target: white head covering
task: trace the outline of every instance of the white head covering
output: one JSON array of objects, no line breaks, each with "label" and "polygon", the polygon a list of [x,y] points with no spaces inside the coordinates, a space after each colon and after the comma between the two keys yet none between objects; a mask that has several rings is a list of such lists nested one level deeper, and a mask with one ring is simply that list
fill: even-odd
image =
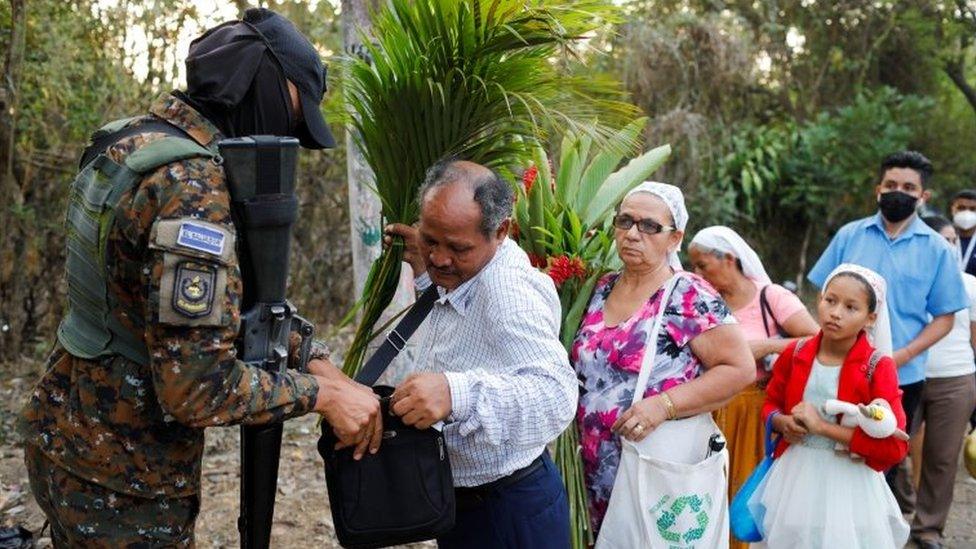
[{"label": "white head covering", "polygon": [[845,263],[838,266],[827,278],[823,286],[824,291],[833,278],[842,273],[853,273],[860,276],[866,280],[874,293],[877,303],[876,311],[878,316],[873,327],[867,330],[869,338],[875,348],[884,355],[891,356],[893,348],[886,296],[886,281],[882,276],[872,270],[859,265]]},{"label": "white head covering", "polygon": [[[660,199],[667,205],[673,218],[675,226],[678,230],[683,232],[687,225],[689,216],[686,208],[682,191],[678,187],[664,183],[645,181],[631,190],[625,195],[625,199],[636,193],[641,192],[652,194]],[[677,254],[681,247],[680,240],[677,248],[669,254],[669,265],[676,271],[684,270]]]},{"label": "white head covering", "polygon": [[705,249],[718,251],[725,254],[729,254],[735,257],[741,262],[743,274],[747,277],[757,282],[761,287],[772,283],[758,255],[745,241],[742,237],[731,228],[723,226],[711,226],[698,232],[691,241],[691,245],[698,245]]}]

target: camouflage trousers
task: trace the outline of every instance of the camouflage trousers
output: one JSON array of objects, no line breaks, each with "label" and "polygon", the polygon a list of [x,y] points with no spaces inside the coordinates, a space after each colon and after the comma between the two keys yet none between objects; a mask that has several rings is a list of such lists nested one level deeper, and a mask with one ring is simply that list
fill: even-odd
[{"label": "camouflage trousers", "polygon": [[102,547],[121,548],[194,547],[194,524],[199,508],[199,498],[195,496],[172,499],[148,499],[118,493],[74,475],[56,465],[35,446],[28,443],[25,447],[25,459],[32,492],[50,524],[52,540],[55,547]]}]

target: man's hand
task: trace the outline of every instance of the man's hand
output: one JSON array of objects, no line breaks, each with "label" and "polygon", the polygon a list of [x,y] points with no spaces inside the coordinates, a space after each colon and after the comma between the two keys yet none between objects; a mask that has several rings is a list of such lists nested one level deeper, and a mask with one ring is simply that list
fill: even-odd
[{"label": "man's hand", "polygon": [[394,236],[398,236],[402,238],[404,242],[404,255],[403,260],[411,266],[415,277],[419,277],[421,274],[425,273],[427,268],[423,256],[420,245],[420,238],[418,229],[407,225],[394,223],[389,225],[385,228],[384,245],[387,246],[391,245]]},{"label": "man's hand", "polygon": [[309,369],[319,383],[319,390],[314,410],[323,415],[339,440],[335,449],[355,446],[354,459],[361,459],[367,449],[374,454],[378,451],[382,438],[382,419],[379,399],[370,388],[350,380],[327,361],[321,360],[309,361]]},{"label": "man's hand", "polygon": [[452,402],[449,384],[445,375],[438,373],[422,373],[411,375],[397,388],[392,397],[392,411],[399,416],[405,424],[420,429],[426,429],[448,417],[452,410]]}]

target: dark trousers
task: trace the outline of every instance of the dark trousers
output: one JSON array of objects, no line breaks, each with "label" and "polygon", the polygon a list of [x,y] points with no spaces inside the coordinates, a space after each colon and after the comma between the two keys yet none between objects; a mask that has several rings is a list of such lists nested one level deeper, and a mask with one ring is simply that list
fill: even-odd
[{"label": "dark trousers", "polygon": [[[970,431],[976,429],[976,408],[975,406],[971,414],[969,422],[970,424]],[[976,379],[976,374],[974,374],[974,379]]]},{"label": "dark trousers", "polygon": [[[885,474],[886,480],[898,503],[902,513],[907,514],[914,512],[915,502],[915,492],[912,482],[912,478],[906,460],[902,460],[900,463],[888,470]],[[925,380],[913,383],[899,386],[903,392],[902,403],[906,417],[906,432],[911,435],[917,428],[917,417],[922,399]]]},{"label": "dark trousers", "polygon": [[915,516],[912,523],[912,537],[940,542],[953,499],[953,492],[960,451],[966,430],[968,417],[976,403],[976,385],[972,376],[968,375],[927,379],[920,411],[925,424],[925,433],[921,464],[913,464],[913,468],[921,466],[921,476],[916,502]]},{"label": "dark trousers", "polygon": [[459,501],[454,529],[437,540],[440,549],[489,549],[506,548],[529,549],[564,549],[570,547],[569,532],[569,512],[567,495],[559,473],[548,455],[543,455],[544,465],[525,478],[507,486],[490,490],[481,501]]}]

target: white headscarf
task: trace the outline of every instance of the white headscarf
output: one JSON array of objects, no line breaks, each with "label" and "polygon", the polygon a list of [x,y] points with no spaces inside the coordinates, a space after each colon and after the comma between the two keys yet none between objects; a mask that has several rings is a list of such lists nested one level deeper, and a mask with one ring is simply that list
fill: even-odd
[{"label": "white headscarf", "polygon": [[[687,225],[689,216],[686,208],[682,191],[678,187],[664,183],[645,181],[634,188],[625,195],[625,199],[636,193],[642,192],[651,194],[662,200],[669,209],[677,229],[683,232]],[[681,242],[679,241],[677,248],[670,252],[668,260],[670,267],[676,271],[684,270],[677,254],[681,247]]]},{"label": "white headscarf", "polygon": [[866,330],[873,346],[884,355],[891,356],[893,352],[893,348],[886,296],[886,281],[882,276],[872,270],[856,264],[845,263],[838,266],[827,278],[823,286],[824,291],[833,278],[842,273],[853,273],[860,276],[866,280],[874,293],[877,303],[876,311],[878,316],[873,327]]},{"label": "white headscarf", "polygon": [[758,255],[745,241],[742,237],[731,228],[723,226],[711,226],[698,232],[691,241],[691,245],[698,245],[705,249],[718,251],[722,253],[731,255],[740,261],[743,273],[746,277],[755,281],[762,287],[772,283]]}]

